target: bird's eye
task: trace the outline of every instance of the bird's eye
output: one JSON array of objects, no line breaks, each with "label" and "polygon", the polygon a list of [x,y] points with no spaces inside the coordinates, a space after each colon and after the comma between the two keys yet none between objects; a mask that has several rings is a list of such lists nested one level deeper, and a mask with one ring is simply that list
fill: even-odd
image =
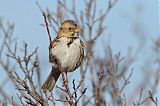
[{"label": "bird's eye", "polygon": [[70,31],[72,28],[69,28]]}]

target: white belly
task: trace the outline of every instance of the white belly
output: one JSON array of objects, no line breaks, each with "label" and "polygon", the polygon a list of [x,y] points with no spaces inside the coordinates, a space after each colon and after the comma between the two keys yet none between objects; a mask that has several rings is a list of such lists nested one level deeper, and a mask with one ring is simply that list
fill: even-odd
[{"label": "white belly", "polygon": [[63,71],[75,71],[72,69],[75,69],[76,65],[79,60],[81,54],[80,47],[82,48],[82,46],[80,42],[80,39],[77,39],[73,40],[73,41],[69,46],[67,45],[70,41],[69,38],[62,37],[58,40],[61,41],[57,43],[54,48],[51,49],[51,51],[52,55],[56,57],[56,59],[58,59]]}]

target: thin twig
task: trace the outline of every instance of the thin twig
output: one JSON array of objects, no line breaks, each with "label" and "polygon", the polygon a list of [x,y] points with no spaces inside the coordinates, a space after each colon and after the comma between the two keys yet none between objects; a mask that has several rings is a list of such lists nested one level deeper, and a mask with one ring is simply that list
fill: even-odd
[{"label": "thin twig", "polygon": [[52,44],[52,40],[49,29],[47,19],[44,11],[42,14],[44,18],[45,23],[48,35],[50,43],[51,46]]}]

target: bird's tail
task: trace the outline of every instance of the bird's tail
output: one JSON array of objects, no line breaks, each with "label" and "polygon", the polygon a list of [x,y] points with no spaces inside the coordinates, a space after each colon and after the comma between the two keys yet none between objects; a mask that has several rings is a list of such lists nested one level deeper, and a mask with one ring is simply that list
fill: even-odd
[{"label": "bird's tail", "polygon": [[50,91],[50,93],[53,89],[56,83],[56,82],[60,75],[60,72],[58,68],[53,68],[52,66],[52,70],[49,75],[47,79],[43,84],[41,88],[44,89],[46,89]]}]

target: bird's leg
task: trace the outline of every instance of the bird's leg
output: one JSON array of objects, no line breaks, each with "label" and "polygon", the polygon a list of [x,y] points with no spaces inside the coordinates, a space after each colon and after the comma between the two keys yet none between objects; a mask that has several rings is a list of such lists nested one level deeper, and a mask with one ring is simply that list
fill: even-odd
[{"label": "bird's leg", "polygon": [[63,72],[60,64],[58,62],[57,66],[58,64],[58,68],[62,75],[63,85],[64,86],[66,87],[68,84],[68,80],[65,79],[64,72]]}]

